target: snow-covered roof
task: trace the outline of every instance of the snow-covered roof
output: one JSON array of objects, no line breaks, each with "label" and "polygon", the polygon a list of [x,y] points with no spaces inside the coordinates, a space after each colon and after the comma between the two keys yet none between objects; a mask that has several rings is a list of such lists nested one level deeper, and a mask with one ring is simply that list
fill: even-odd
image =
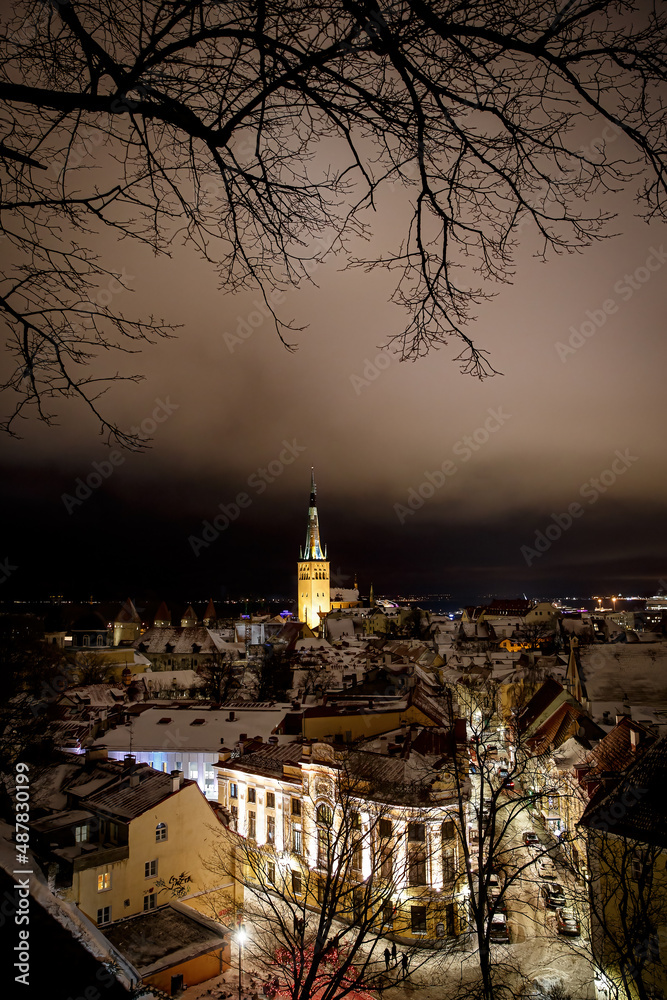
[{"label": "snow-covered roof", "polygon": [[[184,750],[209,752],[217,751],[223,742],[230,747],[239,741],[242,732],[250,736],[260,735],[266,740],[291,706],[287,704],[268,705],[264,707],[243,708],[237,705],[232,708],[213,710],[205,707],[183,708],[170,706],[150,708],[133,718],[130,723],[110,729],[96,741],[95,745],[106,747],[110,750],[130,751],[130,743],[135,751],[163,751],[173,748],[180,748]],[[230,719],[232,711],[235,718]]]}]

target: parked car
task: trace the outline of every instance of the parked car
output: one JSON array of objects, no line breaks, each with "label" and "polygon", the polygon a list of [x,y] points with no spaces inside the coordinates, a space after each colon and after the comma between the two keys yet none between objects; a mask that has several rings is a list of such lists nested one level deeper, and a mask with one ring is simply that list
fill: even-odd
[{"label": "parked car", "polygon": [[540,888],[540,895],[545,901],[546,907],[550,909],[557,909],[565,906],[566,901],[562,886],[554,882],[546,882]]},{"label": "parked car", "polygon": [[576,936],[580,935],[580,923],[574,911],[571,907],[562,907],[556,911],[556,920],[558,933],[563,935]]},{"label": "parked car", "polygon": [[523,844],[527,846],[531,846],[540,847],[540,841],[538,835],[533,831],[524,831],[523,835]]},{"label": "parked car", "polygon": [[488,889],[487,898],[487,905],[490,912],[492,910],[496,913],[501,913],[506,914],[507,908],[505,897],[501,897],[499,888],[492,888],[494,887]]},{"label": "parked car", "polygon": [[510,777],[506,777],[503,781],[502,783],[502,787],[506,789],[513,789],[514,787],[514,782]]},{"label": "parked car", "polygon": [[553,861],[550,857],[542,857],[538,863],[538,873],[541,878],[547,881],[551,881],[555,879],[556,875],[556,870]]},{"label": "parked car", "polygon": [[509,943],[510,938],[506,915],[496,911],[490,919],[489,939],[493,943]]},{"label": "parked car", "polygon": [[509,772],[506,766],[500,766],[498,769],[498,774],[501,779],[505,779],[509,776]]}]

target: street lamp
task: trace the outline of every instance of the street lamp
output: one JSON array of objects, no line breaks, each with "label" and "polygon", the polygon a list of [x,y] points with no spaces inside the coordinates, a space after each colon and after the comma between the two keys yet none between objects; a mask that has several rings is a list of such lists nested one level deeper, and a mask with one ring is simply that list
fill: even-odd
[{"label": "street lamp", "polygon": [[243,946],[247,938],[247,935],[244,924],[240,924],[237,933],[236,937],[239,950],[239,960],[238,967],[239,971],[238,980],[238,992],[239,1000],[242,1000],[242,968]]}]

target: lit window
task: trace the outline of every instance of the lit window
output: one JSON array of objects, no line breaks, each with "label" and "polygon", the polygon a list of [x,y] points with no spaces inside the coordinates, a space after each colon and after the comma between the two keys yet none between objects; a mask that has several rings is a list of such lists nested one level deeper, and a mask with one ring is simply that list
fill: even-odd
[{"label": "lit window", "polygon": [[97,885],[98,891],[105,891],[111,889],[111,872],[107,871],[98,875],[97,880]]},{"label": "lit window", "polygon": [[236,783],[232,782],[230,784],[230,798],[238,798],[238,787]]},{"label": "lit window", "polygon": [[267,816],[267,833],[266,840],[269,845],[273,845],[275,842],[275,818],[272,816]]},{"label": "lit window", "polygon": [[153,877],[157,875],[157,868],[158,864],[157,860],[152,860],[145,863],[145,878]]},{"label": "lit window", "polygon": [[167,837],[167,825],[164,823],[159,823],[156,827],[156,842],[166,841]]},{"label": "lit window", "polygon": [[300,855],[302,851],[302,832],[300,827],[293,826],[293,852]]},{"label": "lit window", "polygon": [[111,920],[111,907],[107,906],[97,910],[97,917],[96,921],[98,925],[108,924]]},{"label": "lit window", "polygon": [[151,893],[145,896],[144,895],[143,908],[144,911],[148,911],[156,908],[157,904],[157,893]]}]

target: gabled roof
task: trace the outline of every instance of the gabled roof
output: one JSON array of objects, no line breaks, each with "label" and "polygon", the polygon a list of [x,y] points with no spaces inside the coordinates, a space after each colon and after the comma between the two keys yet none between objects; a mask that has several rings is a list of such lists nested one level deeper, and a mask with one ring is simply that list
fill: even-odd
[{"label": "gabled roof", "polygon": [[218,951],[222,946],[226,929],[194,910],[176,902],[171,902],[154,910],[117,921],[102,930],[104,935],[144,978],[211,951]]},{"label": "gabled roof", "polygon": [[199,620],[196,613],[191,605],[189,605],[186,610],[181,617],[181,620],[192,619],[196,622],[200,621]]},{"label": "gabled roof", "polygon": [[581,826],[666,849],[667,845],[667,797],[664,792],[667,785],[667,737],[663,737],[652,744],[640,755],[619,781],[615,782],[611,788],[601,785],[589,803],[580,821]]},{"label": "gabled roof", "polygon": [[[620,775],[630,766],[655,742],[656,738],[646,727],[627,716],[623,716],[617,725],[607,733],[597,746],[586,756],[580,777],[588,782],[596,778],[600,778],[603,773],[615,773]],[[638,740],[634,750],[630,733],[635,733]]]},{"label": "gabled roof", "polygon": [[573,736],[579,735],[586,739],[595,741],[604,739],[605,732],[587,716],[582,708],[565,702],[547,719],[540,726],[530,737],[530,744],[538,754],[545,752],[549,748],[557,749],[568,739]]},{"label": "gabled roof", "polygon": [[[173,794],[177,794],[173,789],[172,779],[170,775],[156,770],[144,764],[136,764],[133,769],[127,769],[121,777],[101,790],[81,799],[81,806],[129,821],[154,808],[157,804]],[[194,781],[184,780],[179,790],[190,785],[197,785]],[[131,783],[132,779],[138,777],[138,783],[135,787]]]},{"label": "gabled roof", "polygon": [[559,695],[564,692],[564,688],[554,679],[548,678],[535,693],[519,716],[517,722],[518,730],[523,733],[543,714]]}]

